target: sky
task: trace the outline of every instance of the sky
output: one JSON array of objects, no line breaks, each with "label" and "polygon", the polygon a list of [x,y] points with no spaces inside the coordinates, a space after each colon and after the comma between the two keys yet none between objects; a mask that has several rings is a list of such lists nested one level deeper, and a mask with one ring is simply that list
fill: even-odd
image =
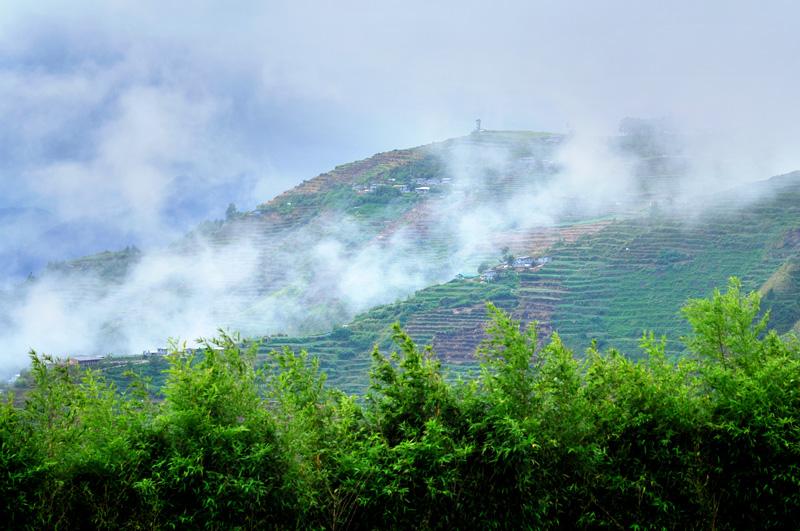
[{"label": "sky", "polygon": [[[800,168],[800,108],[797,104],[800,3],[785,1],[592,0],[311,2],[305,1],[6,1],[0,2],[0,291],[20,297],[0,305],[0,373],[24,366],[28,347],[57,354],[91,352],[110,347],[103,322],[120,323],[121,353],[162,345],[168,336],[194,338],[236,321],[230,310],[246,306],[236,295],[260,284],[265,264],[284,264],[246,238],[221,251],[199,245],[198,256],[186,257],[168,246],[203,220],[223,218],[230,202],[245,211],[334,166],[393,149],[421,145],[470,133],[478,117],[486,129],[573,132],[559,159],[564,169],[547,187],[528,190],[499,207],[466,208],[456,200],[440,214],[461,247],[450,270],[431,271],[414,259],[409,239],[347,251],[354,228],[344,223],[333,227],[326,241],[315,241],[302,232],[287,239],[285,264],[295,264],[299,253],[313,265],[298,282],[340,300],[343,317],[447,279],[463,268],[458,261],[485,243],[474,237],[506,227],[528,227],[555,219],[567,196],[578,196],[588,206],[614,203],[633,186],[628,162],[609,152],[607,141],[624,117],[658,118],[683,132],[681,147],[691,167],[675,189],[686,199]],[[145,258],[115,290],[88,292],[79,304],[54,274],[14,290],[29,274],[39,276],[46,263],[129,246],[144,248]],[[252,309],[254,334],[280,331],[309,313],[302,300],[283,300],[294,291],[280,290]],[[503,170],[503,152],[477,160],[449,160],[455,184],[473,187],[469,168]]]},{"label": "sky", "polygon": [[800,19],[800,6],[790,1],[568,1],[310,2],[301,0],[248,2],[102,1],[7,1],[0,3],[0,278],[20,278],[51,261],[129,245],[153,247],[167,244],[202,220],[220,218],[231,201],[245,210],[318,173],[380,151],[418,145],[468,133],[480,117],[486,129],[576,130],[610,135],[624,116],[667,117],[688,130],[712,134],[716,148],[733,157],[735,168],[754,162],[736,159],[743,151],[758,152],[758,171],[766,176],[800,167],[795,161],[800,113],[795,94],[800,78],[800,41],[794,23]]}]

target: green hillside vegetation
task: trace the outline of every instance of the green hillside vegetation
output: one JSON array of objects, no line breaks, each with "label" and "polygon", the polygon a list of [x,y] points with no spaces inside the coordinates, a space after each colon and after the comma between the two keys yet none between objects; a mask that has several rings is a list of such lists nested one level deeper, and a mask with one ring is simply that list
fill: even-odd
[{"label": "green hillside vegetation", "polygon": [[119,251],[106,251],[73,260],[48,263],[44,274],[63,274],[90,273],[108,281],[122,281],[130,269],[140,261],[142,253],[136,246],[129,246]]},{"label": "green hillside vegetation", "polygon": [[[446,366],[455,374],[476,367],[475,349],[485,336],[483,329],[488,317],[483,303],[489,300],[523,322],[538,321],[541,340],[545,341],[556,329],[565,345],[579,353],[596,341],[602,349],[612,342],[634,357],[642,332],[647,328],[671,338],[666,347],[669,356],[681,355],[685,347],[677,339],[689,332],[679,308],[687,298],[704,296],[731,275],[740,277],[746,290],[761,289],[765,310],[771,310],[773,329],[782,334],[797,329],[800,312],[800,269],[797,265],[800,254],[800,175],[793,174],[758,184],[765,196],[744,206],[723,201],[707,206],[702,216],[682,221],[675,212],[666,213],[655,205],[641,215],[607,222],[589,231],[577,223],[564,230],[587,232],[573,241],[565,241],[556,233],[551,244],[544,244],[537,250],[552,260],[539,268],[517,270],[486,283],[477,278],[460,278],[420,290],[405,299],[369,310],[326,333],[303,336],[274,335],[260,338],[259,360],[271,350],[286,347],[316,353],[331,382],[348,392],[363,393],[368,385],[367,372],[372,346],[389,347],[392,323],[399,322],[416,343],[432,344]],[[163,359],[132,359],[128,367],[152,376],[158,384],[162,380]],[[120,382],[125,365],[111,366],[109,376]],[[517,247],[511,250],[518,256],[531,252],[531,248]]]},{"label": "green hillside vegetation", "polygon": [[[351,323],[335,328],[331,333],[297,338],[277,336],[263,338],[258,345],[262,356],[273,350],[286,347],[314,352],[319,358],[331,381],[348,392],[363,393],[366,389],[368,381],[366,376],[370,363],[369,353],[375,345],[385,349],[392,345],[392,323],[400,323],[406,330],[413,331],[413,339],[421,343],[432,343],[436,333],[460,330],[464,323],[481,328],[488,318],[485,308],[486,301],[508,310],[515,307],[517,299],[515,293],[520,281],[517,275],[511,274],[494,283],[482,283],[474,281],[458,280],[420,290],[406,300],[377,307],[356,317]],[[474,366],[474,358],[471,351],[468,357],[454,357],[449,359],[451,368],[458,370],[460,365]],[[468,308],[471,312],[458,314],[452,312]]]},{"label": "green hillside vegetation", "polygon": [[657,208],[639,217],[618,220],[573,242],[556,243],[546,251],[553,260],[534,271],[523,270],[493,282],[480,282],[475,279],[460,279],[421,290],[407,299],[366,312],[332,333],[305,337],[267,337],[261,351],[288,346],[318,353],[332,380],[350,391],[361,391],[368,385],[363,375],[372,345],[386,346],[392,322],[400,322],[416,342],[433,344],[451,369],[475,363],[474,350],[483,336],[482,327],[487,317],[481,301],[491,300],[523,322],[538,320],[545,339],[554,327],[566,345],[580,352],[596,340],[602,348],[611,340],[633,353],[645,328],[672,338],[666,349],[672,356],[681,353],[684,347],[677,339],[689,331],[679,311],[686,298],[704,296],[731,275],[741,276],[744,287],[755,291],[775,274],[783,278],[780,288],[762,288],[764,307],[773,313],[773,327],[780,333],[788,332],[800,317],[800,271],[795,264],[800,253],[800,241],[795,237],[800,223],[800,179],[795,175],[773,179],[764,189],[773,187],[773,192],[747,206],[724,203],[708,208],[700,218],[684,221],[673,214],[660,213]]},{"label": "green hillside vegetation", "polygon": [[[524,323],[538,321],[542,342],[556,329],[566,346],[580,353],[595,341],[602,349],[612,342],[633,357],[638,356],[636,346],[645,328],[670,337],[666,350],[670,356],[682,355],[684,347],[678,339],[689,331],[679,309],[687,298],[704,296],[731,275],[739,276],[747,290],[761,289],[764,309],[771,311],[773,328],[779,333],[800,332],[800,269],[797,265],[800,254],[800,175],[792,174],[755,185],[764,197],[745,205],[720,201],[706,207],[701,216],[683,220],[677,214],[654,205],[640,215],[605,221],[598,225],[572,224],[558,230],[573,231],[577,239],[564,240],[563,233],[555,232],[536,249],[518,244],[510,250],[518,256],[536,251],[552,260],[537,269],[522,269],[486,283],[477,278],[459,278],[423,289],[402,300],[371,309],[325,333],[296,336],[276,335],[248,339],[259,343],[259,360],[263,360],[269,351],[286,347],[315,353],[331,382],[348,393],[364,393],[368,386],[369,353],[375,344],[385,349],[391,344],[392,323],[399,322],[416,343],[433,344],[444,365],[455,375],[476,367],[475,349],[485,336],[483,328],[488,318],[484,303],[489,300]],[[119,385],[127,369],[152,377],[157,388],[163,383],[163,358],[134,356],[99,365]],[[309,319],[334,307],[320,301],[323,308],[309,307]],[[447,251],[430,246],[426,252],[439,254]],[[27,381],[24,377],[17,384],[23,388]],[[488,262],[498,264],[499,256]]]},{"label": "green hillside vegetation", "polygon": [[398,218],[423,198],[418,194],[404,193],[397,187],[404,186],[414,187],[415,179],[437,177],[443,172],[441,160],[434,154],[423,148],[411,150],[395,151],[378,155],[365,160],[340,166],[331,172],[322,175],[297,187],[258,207],[255,214],[259,216],[276,216],[295,225],[306,223],[315,218],[323,217],[329,214],[348,215],[358,220],[375,223]]},{"label": "green hillside vegetation", "polygon": [[[42,284],[78,309],[95,307],[98,300],[125,290],[127,280],[138,280],[128,275],[136,264],[174,255],[208,261],[209,257],[231,257],[228,261],[259,272],[233,287],[240,299],[237,309],[221,324],[253,335],[279,332],[297,335],[319,335],[354,318],[357,310],[339,298],[337,291],[320,284],[320,258],[313,253],[315,243],[331,240],[340,245],[345,258],[356,256],[364,249],[379,251],[395,242],[395,235],[409,246],[408,259],[422,265],[421,275],[430,283],[445,281],[453,269],[452,258],[459,244],[454,229],[442,215],[452,208],[453,184],[464,175],[447,162],[460,157],[471,160],[468,190],[458,190],[466,206],[501,208],[515,193],[554,175],[550,166],[563,135],[512,131],[483,131],[477,134],[404,150],[394,150],[340,166],[303,183],[246,213],[229,204],[224,219],[205,222],[167,248],[144,253],[106,253],[53,265],[13,293],[0,293],[0,308],[11,308]],[[87,355],[112,352],[116,355],[129,355],[123,318],[110,312],[107,321],[96,326],[109,331],[86,349]],[[308,310],[294,313],[281,323],[264,321],[265,309],[289,301]],[[486,242],[485,255],[470,257],[455,269],[472,273],[481,261],[492,257],[494,242]],[[349,353],[348,357],[366,359],[368,349]],[[509,237],[537,240],[539,235],[513,234]],[[498,168],[494,168],[498,153],[509,160]],[[180,293],[180,281],[166,287]],[[151,338],[159,343],[167,338]],[[497,234],[500,241],[507,235]]]},{"label": "green hillside vegetation", "polygon": [[771,321],[778,331],[797,330],[798,317],[800,313],[800,261],[796,258],[785,262],[768,280],[759,290],[763,297],[764,306],[770,310]]},{"label": "green hillside vegetation", "polygon": [[[556,227],[508,228],[491,235],[484,251],[473,253],[458,270],[473,274],[481,263],[497,264],[499,249],[507,245],[514,256],[548,256],[551,260],[540,268],[519,270],[506,278],[484,282],[474,278],[460,278],[423,289],[405,299],[355,315],[334,292],[314,285],[316,258],[292,250],[323,239],[341,223],[351,227],[343,243],[349,253],[366,245],[382,246],[401,230],[414,250],[410,258],[430,269],[432,278],[442,279],[456,248],[456,235],[442,228],[440,218],[430,214],[446,204],[448,185],[447,153],[455,151],[474,154],[487,147],[509,154],[510,168],[475,180],[467,205],[503,207],[505,200],[532,183],[553,177],[541,164],[552,159],[562,136],[545,133],[486,131],[413,149],[391,151],[335,168],[286,192],[251,212],[230,211],[225,221],[210,222],[173,246],[191,253],[198,246],[195,236],[204,235],[203,248],[219,244],[220,253],[228,252],[224,244],[244,238],[260,251],[255,267],[261,274],[242,289],[241,328],[274,334],[261,339],[260,360],[273,348],[305,349],[318,355],[332,382],[349,392],[363,392],[369,384],[365,374],[373,344],[387,348],[393,322],[400,322],[416,342],[433,344],[445,364],[456,372],[475,366],[474,350],[484,337],[485,301],[492,301],[526,324],[538,320],[543,342],[556,329],[567,346],[579,352],[596,340],[601,349],[612,341],[633,354],[643,329],[650,328],[673,339],[666,345],[669,355],[679,355],[684,348],[677,339],[688,330],[678,310],[685,299],[705,295],[732,275],[740,277],[746,289],[753,290],[770,283],[775,286],[762,289],[765,309],[771,310],[773,326],[780,334],[799,327],[797,269],[782,269],[783,264],[796,264],[800,252],[800,173],[788,174],[726,193],[718,191],[691,204],[676,205],[668,193],[656,193],[674,179],[669,160],[680,165],[680,156],[659,151],[659,143],[622,136],[623,150],[642,159],[638,174],[643,192],[634,205],[600,215],[577,211]],[[137,251],[125,250],[54,265],[45,275],[60,272],[72,274],[62,287],[69,300],[81,301],[111,289],[141,257]],[[290,299],[307,310],[283,330],[258,330],[259,318],[265,307]],[[162,382],[163,359],[130,357],[127,365]],[[116,357],[108,375],[119,382],[125,366]],[[437,182],[428,193],[415,193],[414,186],[429,179]],[[734,198],[749,195],[757,199],[744,204]],[[21,296],[7,297],[0,304],[12,305]],[[655,169],[647,162],[654,157],[660,161]],[[113,334],[115,322],[103,324]],[[96,277],[112,282],[97,286]],[[305,239],[296,240],[297,228]]]},{"label": "green hillside vegetation", "polygon": [[162,399],[153,399],[145,381],[134,378],[122,390],[97,373],[32,353],[34,387],[20,401],[8,396],[0,407],[0,505],[8,528],[91,528],[114,529],[169,528],[357,528],[549,528],[784,529],[793,527],[800,516],[800,399],[800,343],[767,330],[758,292],[744,295],[739,280],[732,279],[726,292],[688,301],[682,312],[687,321],[686,356],[676,363],[666,355],[665,341],[645,333],[636,361],[612,348],[602,351],[594,344],[578,359],[556,333],[541,347],[534,327],[525,327],[491,304],[488,337],[480,346],[480,369],[472,379],[453,379],[430,349],[420,349],[398,325],[391,335],[398,351],[389,356],[373,351],[367,395],[357,400],[328,385],[317,358],[287,349],[271,352],[260,369],[255,346],[243,349],[238,338],[222,335],[197,353],[178,349],[170,353]]},{"label": "green hillside vegetation", "polygon": [[[758,289],[788,257],[800,255],[800,246],[793,244],[783,245],[786,239],[800,224],[800,183],[796,180],[791,184],[781,185],[770,195],[745,207],[722,204],[707,209],[699,219],[684,221],[654,212],[649,216],[613,224],[576,245],[553,250],[554,261],[545,270],[560,281],[565,294],[552,315],[563,338],[569,345],[582,346],[594,338],[604,342],[609,339],[627,347],[635,344],[636,338],[646,327],[653,327],[658,333],[677,338],[686,331],[678,311],[684,299],[703,295],[730,275],[740,276],[747,289]],[[774,323],[782,333],[791,328],[782,320]],[[794,321],[800,317],[800,313],[794,312]]]}]

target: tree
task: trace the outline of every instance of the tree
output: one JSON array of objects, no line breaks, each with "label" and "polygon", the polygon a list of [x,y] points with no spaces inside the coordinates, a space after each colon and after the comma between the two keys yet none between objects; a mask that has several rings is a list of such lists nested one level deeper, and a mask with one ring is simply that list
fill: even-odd
[{"label": "tree", "polygon": [[761,347],[760,338],[766,329],[769,317],[769,311],[759,319],[761,296],[756,292],[745,295],[741,293],[741,281],[734,277],[729,279],[727,292],[723,294],[717,288],[710,299],[691,299],[682,310],[693,330],[693,334],[683,339],[693,352],[706,359],[715,359],[725,364],[735,360],[739,362],[757,355]]},{"label": "tree", "polygon": [[506,264],[510,266],[513,265],[514,259],[515,261],[515,256],[511,253],[510,248],[507,246],[501,250],[502,256],[501,262]]},{"label": "tree", "polygon": [[234,219],[239,216],[239,213],[235,204],[234,203],[230,203],[226,210],[226,221],[230,221]]}]

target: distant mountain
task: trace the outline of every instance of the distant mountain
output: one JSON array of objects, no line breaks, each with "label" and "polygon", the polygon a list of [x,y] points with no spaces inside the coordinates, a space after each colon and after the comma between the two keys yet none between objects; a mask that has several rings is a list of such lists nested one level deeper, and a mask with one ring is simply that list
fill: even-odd
[{"label": "distant mountain", "polygon": [[23,279],[30,274],[38,274],[48,262],[80,257],[94,252],[98,249],[114,249],[123,241],[130,240],[130,236],[118,230],[80,219],[64,223],[47,210],[36,208],[8,207],[0,209],[0,236],[3,240],[3,244],[0,248],[0,279],[7,279],[11,281]]}]

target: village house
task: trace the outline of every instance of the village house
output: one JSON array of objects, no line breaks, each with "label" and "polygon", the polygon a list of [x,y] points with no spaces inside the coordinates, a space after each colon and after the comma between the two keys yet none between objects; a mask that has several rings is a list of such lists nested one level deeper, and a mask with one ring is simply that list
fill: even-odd
[{"label": "village house", "polygon": [[546,256],[544,257],[535,258],[528,256],[523,256],[514,259],[511,265],[512,268],[518,269],[527,268],[531,268],[541,266],[551,261],[551,258]]},{"label": "village house", "polygon": [[529,256],[523,256],[514,259],[512,263],[512,267],[517,268],[528,268],[533,267],[534,263],[535,263],[535,259]]},{"label": "village house", "polygon": [[494,270],[488,270],[486,271],[479,276],[482,281],[489,282],[496,280],[498,276],[498,271]]},{"label": "village house", "polygon": [[445,179],[437,178],[417,178],[414,183],[420,186],[425,186],[434,187],[442,185]]},{"label": "village house", "polygon": [[98,364],[106,358],[103,357],[88,357],[84,358],[71,358],[68,363],[72,365],[75,364],[82,367],[99,365]]}]

